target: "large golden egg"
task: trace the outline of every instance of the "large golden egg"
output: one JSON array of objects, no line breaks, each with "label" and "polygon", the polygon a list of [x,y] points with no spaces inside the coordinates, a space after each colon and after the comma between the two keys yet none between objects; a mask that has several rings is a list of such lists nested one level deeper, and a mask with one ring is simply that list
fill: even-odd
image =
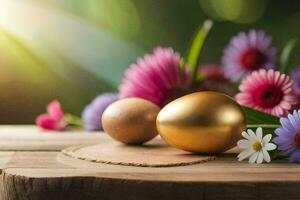
[{"label": "large golden egg", "polygon": [[237,142],[241,137],[241,133],[246,127],[246,118],[241,106],[230,97],[221,93],[213,92],[197,92],[184,96],[169,103],[159,112],[156,123],[158,131],[162,138],[169,144],[177,148],[191,152],[200,153],[216,153],[223,152],[235,146]]}]

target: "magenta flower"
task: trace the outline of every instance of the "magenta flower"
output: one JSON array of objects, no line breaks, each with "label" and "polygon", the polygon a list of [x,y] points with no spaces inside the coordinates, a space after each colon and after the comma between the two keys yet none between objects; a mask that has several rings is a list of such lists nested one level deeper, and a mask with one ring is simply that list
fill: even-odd
[{"label": "magenta flower", "polygon": [[295,109],[293,113],[294,114],[289,114],[287,118],[281,118],[280,120],[282,127],[275,130],[275,134],[278,136],[272,140],[274,141],[278,146],[279,151],[282,156],[289,156],[290,158],[290,162],[295,162],[300,163],[300,110],[296,111]]},{"label": "magenta flower", "polygon": [[199,68],[199,75],[203,77],[204,77],[205,80],[203,82],[200,86],[200,91],[214,91],[224,93],[228,95],[233,96],[235,95],[237,91],[235,85],[229,80],[225,77],[223,68],[217,65],[207,64],[205,65],[201,65]]},{"label": "magenta flower", "polygon": [[199,66],[199,71],[200,75],[203,75],[209,80],[223,81],[226,80],[223,69],[219,66],[214,64],[204,64]]},{"label": "magenta flower", "polygon": [[67,125],[67,123],[64,118],[64,112],[59,102],[55,100],[54,99],[47,107],[47,113],[39,115],[36,119],[36,125],[40,127],[45,130],[56,130],[61,131],[65,129]]},{"label": "magenta flower", "polygon": [[262,70],[252,72],[252,74],[246,77],[242,82],[239,88],[240,89],[240,93],[236,95],[236,99],[240,104],[265,112],[277,116],[286,116],[288,112],[292,107],[293,105],[297,104],[297,100],[293,92],[292,87],[292,82],[288,76],[277,71],[261,69]]},{"label": "magenta flower", "polygon": [[241,32],[236,36],[232,38],[229,44],[225,50],[223,54],[222,61],[224,68],[225,72],[225,76],[229,78],[234,81],[238,80],[244,76],[256,70],[263,68],[269,69],[274,67],[275,58],[276,50],[274,47],[271,47],[271,37],[267,35],[263,31],[259,31],[251,30],[248,34]]},{"label": "magenta flower", "polygon": [[170,101],[176,98],[185,94],[190,85],[191,81],[191,77],[190,73],[186,70],[180,70],[180,55],[176,53],[170,48],[163,48],[159,47],[154,50],[154,53],[150,55],[146,54],[144,58],[138,59],[136,64],[131,65],[129,69],[126,70],[125,75],[123,82],[119,88],[120,92],[120,98],[133,97],[137,97],[145,99],[150,101],[156,104],[161,107]]}]

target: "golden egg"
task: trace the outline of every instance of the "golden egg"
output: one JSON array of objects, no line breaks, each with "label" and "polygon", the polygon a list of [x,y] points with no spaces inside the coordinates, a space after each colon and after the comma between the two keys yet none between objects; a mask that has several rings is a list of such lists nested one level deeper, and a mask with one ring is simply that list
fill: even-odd
[{"label": "golden egg", "polygon": [[151,102],[143,99],[137,98],[127,98],[115,102],[110,105],[104,112],[102,116],[102,123],[104,131],[109,134],[112,138],[126,144],[141,144],[150,140],[158,134],[156,128],[156,118],[160,110],[160,108]]},{"label": "golden egg", "polygon": [[169,144],[177,148],[191,152],[200,153],[216,153],[223,152],[235,146],[237,142],[241,137],[241,133],[246,127],[246,118],[243,110],[240,105],[227,95],[215,92],[197,92],[184,96],[169,103],[159,112],[156,123],[158,131],[162,138]]}]

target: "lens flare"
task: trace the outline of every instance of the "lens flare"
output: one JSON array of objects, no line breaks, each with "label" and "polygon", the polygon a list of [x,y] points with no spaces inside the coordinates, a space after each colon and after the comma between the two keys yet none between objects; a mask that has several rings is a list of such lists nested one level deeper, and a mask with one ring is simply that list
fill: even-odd
[{"label": "lens flare", "polygon": [[[123,64],[133,62],[132,58],[135,58],[144,52],[141,48],[131,43],[125,41],[119,37],[110,33],[104,28],[94,25],[80,16],[76,15],[41,2],[25,0],[24,1],[12,0],[0,0],[1,7],[0,14],[0,28],[11,34],[21,42],[25,44],[38,55],[47,59],[44,61],[50,63],[49,67],[56,71],[57,68],[64,69],[64,66],[59,66],[51,65],[51,63],[59,63],[59,61],[53,61],[53,52],[81,67],[85,70],[100,78],[105,78],[112,81],[114,85],[118,85],[122,77],[123,72],[127,66]],[[65,72],[62,70],[58,70],[61,74]],[[127,21],[128,18],[120,17]],[[45,47],[50,50],[45,50]]]}]

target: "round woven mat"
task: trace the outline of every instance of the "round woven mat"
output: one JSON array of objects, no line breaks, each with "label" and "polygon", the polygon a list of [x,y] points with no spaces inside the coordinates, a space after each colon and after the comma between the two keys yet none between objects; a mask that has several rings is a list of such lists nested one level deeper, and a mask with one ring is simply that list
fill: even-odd
[{"label": "round woven mat", "polygon": [[119,165],[133,166],[148,167],[161,167],[178,166],[195,164],[204,162],[216,159],[214,156],[206,155],[197,155],[173,148],[165,144],[159,139],[156,139],[142,146],[128,146],[117,142],[111,141],[94,145],[86,145],[71,147],[61,150],[64,154],[75,158],[93,162],[112,164]]}]

